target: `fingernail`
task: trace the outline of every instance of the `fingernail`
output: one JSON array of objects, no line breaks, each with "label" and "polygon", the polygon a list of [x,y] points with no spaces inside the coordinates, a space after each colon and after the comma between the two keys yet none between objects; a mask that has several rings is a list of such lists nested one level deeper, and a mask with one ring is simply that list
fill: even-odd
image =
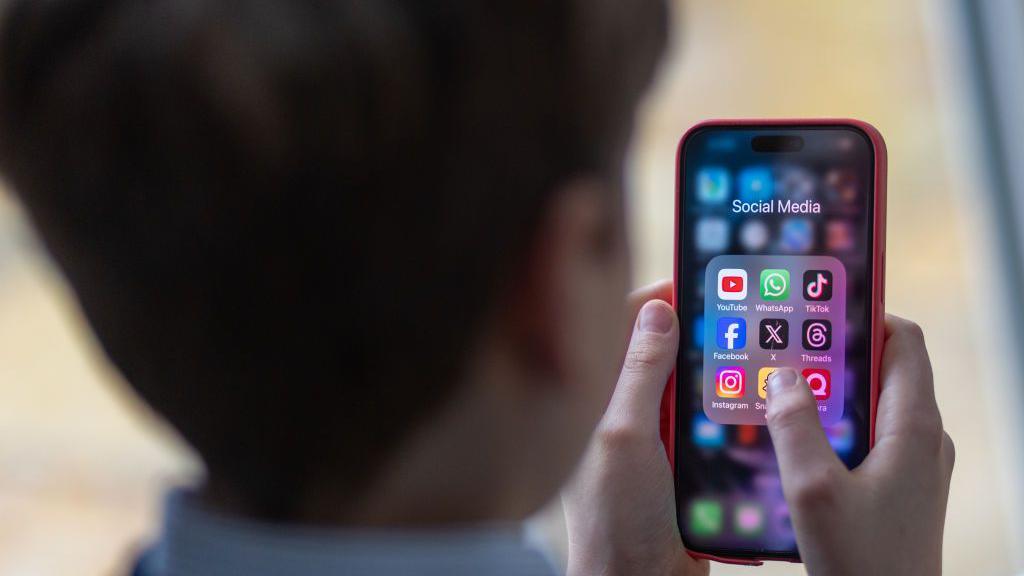
[{"label": "fingernail", "polygon": [[668,333],[671,329],[673,324],[673,311],[661,302],[648,302],[641,310],[639,324],[639,328],[641,332],[657,333],[662,334]]},{"label": "fingernail", "polygon": [[770,376],[768,382],[768,393],[770,395],[783,392],[796,385],[798,379],[797,374],[794,370],[785,368],[774,371]]}]

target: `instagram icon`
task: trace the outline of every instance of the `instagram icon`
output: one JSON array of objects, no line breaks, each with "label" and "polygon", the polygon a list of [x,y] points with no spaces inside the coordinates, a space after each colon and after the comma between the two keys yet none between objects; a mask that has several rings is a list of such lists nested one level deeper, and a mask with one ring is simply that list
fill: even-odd
[{"label": "instagram icon", "polygon": [[745,371],[743,367],[720,367],[716,373],[716,392],[719,397],[726,398],[739,398],[743,396],[745,392]]}]

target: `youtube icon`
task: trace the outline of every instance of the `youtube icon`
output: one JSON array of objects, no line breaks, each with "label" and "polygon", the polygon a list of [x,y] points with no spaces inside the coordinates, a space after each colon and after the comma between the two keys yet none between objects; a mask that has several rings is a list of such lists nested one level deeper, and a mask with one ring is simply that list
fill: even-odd
[{"label": "youtube icon", "polygon": [[747,295],[747,274],[745,270],[741,269],[721,269],[718,274],[718,295],[719,299],[736,301],[745,299]]}]

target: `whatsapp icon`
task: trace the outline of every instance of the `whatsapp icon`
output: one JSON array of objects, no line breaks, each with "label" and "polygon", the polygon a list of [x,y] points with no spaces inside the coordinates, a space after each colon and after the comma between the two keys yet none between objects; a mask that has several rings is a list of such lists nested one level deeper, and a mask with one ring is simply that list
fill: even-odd
[{"label": "whatsapp icon", "polygon": [[780,301],[788,299],[790,286],[790,278],[789,271],[784,269],[766,269],[761,272],[759,286],[761,298],[768,301]]}]

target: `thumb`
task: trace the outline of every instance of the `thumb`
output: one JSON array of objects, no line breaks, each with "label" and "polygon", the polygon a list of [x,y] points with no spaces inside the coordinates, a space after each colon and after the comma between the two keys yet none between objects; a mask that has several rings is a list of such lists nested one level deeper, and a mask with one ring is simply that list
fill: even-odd
[{"label": "thumb", "polygon": [[773,372],[768,380],[766,418],[779,466],[785,493],[790,500],[817,486],[823,480],[845,469],[830,445],[820,422],[817,407],[817,402],[806,381],[791,369],[785,368]]},{"label": "thumb", "polygon": [[660,300],[651,300],[642,307],[637,318],[621,374],[608,407],[605,418],[606,424],[627,426],[634,429],[650,429],[655,436],[659,431],[661,399],[669,376],[675,366],[679,335],[678,320],[675,312],[669,304]]}]

